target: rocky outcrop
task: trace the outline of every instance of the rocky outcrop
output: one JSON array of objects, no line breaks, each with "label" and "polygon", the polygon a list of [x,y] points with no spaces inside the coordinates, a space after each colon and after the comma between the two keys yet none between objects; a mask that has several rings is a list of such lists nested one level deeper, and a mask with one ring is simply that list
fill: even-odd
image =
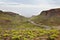
[{"label": "rocky outcrop", "polygon": [[48,17],[55,16],[59,16],[60,18],[60,8],[56,8],[58,9],[52,9],[44,11],[42,11],[40,15],[43,15]]}]

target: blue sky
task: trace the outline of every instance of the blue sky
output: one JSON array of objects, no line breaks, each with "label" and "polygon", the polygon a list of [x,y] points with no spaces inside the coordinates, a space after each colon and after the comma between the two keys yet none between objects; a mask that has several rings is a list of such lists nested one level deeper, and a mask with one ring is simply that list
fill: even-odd
[{"label": "blue sky", "polygon": [[15,12],[19,14],[24,16],[29,17],[33,15],[37,15],[41,13],[40,12],[43,10],[46,10],[54,8],[59,8],[60,6],[60,0],[0,0],[0,10],[7,11]]}]

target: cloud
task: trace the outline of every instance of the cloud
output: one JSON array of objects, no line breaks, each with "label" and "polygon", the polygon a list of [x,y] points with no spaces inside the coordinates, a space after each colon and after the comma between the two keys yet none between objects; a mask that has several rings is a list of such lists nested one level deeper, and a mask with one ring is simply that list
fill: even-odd
[{"label": "cloud", "polygon": [[8,11],[15,12],[22,15],[27,16],[29,16],[30,18],[30,16],[39,14],[42,10],[46,10],[54,8],[59,8],[60,6],[60,1],[58,0],[59,1],[55,0],[57,1],[53,0],[2,0],[4,1],[0,0],[0,10]]}]

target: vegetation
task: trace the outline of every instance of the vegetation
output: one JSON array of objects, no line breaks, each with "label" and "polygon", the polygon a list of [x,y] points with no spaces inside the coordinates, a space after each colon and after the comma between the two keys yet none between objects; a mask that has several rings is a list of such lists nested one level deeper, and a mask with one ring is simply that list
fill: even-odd
[{"label": "vegetation", "polygon": [[[34,17],[30,19],[26,18],[22,16],[14,13],[12,12],[3,12],[3,11],[0,11],[0,40],[43,40],[43,39],[46,39],[46,40],[55,40],[60,35],[60,30],[57,29],[49,29],[49,30],[46,30],[47,29],[41,28],[41,26],[37,26],[31,23],[28,20],[32,20],[37,23],[38,25],[39,23],[44,22],[42,19],[46,20],[42,16],[41,17],[39,17],[38,16],[34,18]],[[48,23],[46,22],[45,24]],[[35,18],[37,18],[36,20]],[[38,22],[37,20],[39,20]],[[41,18],[39,19],[39,18]],[[54,18],[54,19],[56,19]],[[40,22],[40,21],[42,21]],[[41,19],[41,20],[40,19]]]},{"label": "vegetation", "polygon": [[[43,11],[40,13],[41,14],[33,17],[31,17],[31,20],[38,24],[41,24],[51,26],[60,26],[60,8],[55,8],[57,9],[52,9]],[[40,21],[37,21],[38,20]]]},{"label": "vegetation", "polygon": [[[38,28],[34,28],[34,29],[22,29],[22,30],[16,30],[16,29],[12,29],[12,30],[4,30],[2,31],[2,30],[0,30],[0,39],[2,39],[3,40],[4,39],[4,40],[34,40],[35,39],[37,40],[38,37],[38,40],[40,40],[40,38],[44,36],[47,40],[48,38],[52,40],[53,39],[57,38],[60,33],[59,33],[59,30],[56,30],[57,29],[45,30],[45,29],[40,29],[40,28],[38,29]],[[44,39],[44,38],[41,38]],[[2,33],[4,33],[2,34]],[[4,32],[3,32],[4,31]]]}]

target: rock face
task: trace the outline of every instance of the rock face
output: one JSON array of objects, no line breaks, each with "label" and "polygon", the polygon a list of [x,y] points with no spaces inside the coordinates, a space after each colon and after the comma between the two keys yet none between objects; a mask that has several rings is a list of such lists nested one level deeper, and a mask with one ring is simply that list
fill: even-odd
[{"label": "rock face", "polygon": [[44,11],[42,11],[40,15],[49,16],[47,17],[56,16],[60,16],[60,8],[56,8],[58,9],[52,9]]},{"label": "rock face", "polygon": [[53,26],[58,25],[60,25],[60,8],[55,8],[57,9],[52,9],[44,11],[41,12],[40,15],[37,16],[32,18],[32,20],[39,24],[50,25],[55,25]]}]

